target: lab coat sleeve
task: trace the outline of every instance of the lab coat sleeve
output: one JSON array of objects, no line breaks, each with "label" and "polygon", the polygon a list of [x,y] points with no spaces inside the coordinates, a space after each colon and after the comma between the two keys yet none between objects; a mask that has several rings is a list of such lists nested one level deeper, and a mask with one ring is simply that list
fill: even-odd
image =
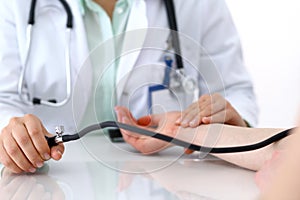
[{"label": "lab coat sleeve", "polygon": [[[222,87],[215,90],[214,92],[218,92],[224,95],[224,96],[247,122],[252,126],[257,126],[257,121],[258,107],[257,107],[252,81],[244,65],[240,41],[238,34],[229,11],[224,0],[206,0],[207,6],[202,11],[202,18],[205,24],[202,27],[202,33],[203,37],[201,42],[207,54],[202,55],[202,61],[208,60],[212,59],[212,60],[222,79]],[[207,83],[214,85],[213,81],[212,83]]]},{"label": "lab coat sleeve", "polygon": [[24,115],[23,107],[19,100],[17,92],[17,87],[20,74],[21,65],[21,61],[19,51],[17,38],[16,33],[17,32],[16,27],[14,20],[14,16],[13,1],[1,0],[0,13],[0,131],[5,126],[6,126],[11,117]]}]

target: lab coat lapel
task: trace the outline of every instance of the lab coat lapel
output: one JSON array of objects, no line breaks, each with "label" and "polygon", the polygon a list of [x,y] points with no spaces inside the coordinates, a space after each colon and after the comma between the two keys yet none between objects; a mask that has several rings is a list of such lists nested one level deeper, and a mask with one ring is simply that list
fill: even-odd
[{"label": "lab coat lapel", "polygon": [[37,9],[36,7],[35,11],[42,10],[40,9],[44,8],[52,6],[50,7],[56,7],[60,9],[63,9],[63,7],[60,3],[59,1],[55,1],[43,0],[38,0],[36,6],[37,4]]},{"label": "lab coat lapel", "polygon": [[80,12],[79,6],[77,1],[72,0],[68,0],[68,2],[72,9],[74,20],[74,25],[73,32],[71,40],[71,55],[72,57],[71,64],[74,68],[73,69],[77,75],[81,73],[83,67],[88,68],[92,71],[91,65],[86,65],[87,60],[88,62],[89,50],[87,40],[86,32],[83,21],[82,16]]},{"label": "lab coat lapel", "polygon": [[89,50],[87,41],[86,32],[83,21],[82,17],[77,0],[68,0],[68,2],[71,7],[73,14],[74,20],[74,24],[73,33],[71,37],[71,43],[70,50],[72,73],[73,85],[74,85],[72,101],[73,111],[73,116],[77,122],[81,121],[82,116],[85,111],[86,105],[88,104],[91,93],[92,83],[92,68],[91,63],[89,59]]},{"label": "lab coat lapel", "polygon": [[136,62],[141,52],[146,35],[148,26],[148,21],[146,13],[146,2],[143,0],[135,0],[133,3],[128,21],[126,29],[126,34],[124,38],[121,58],[120,59],[119,66],[117,72],[116,81],[117,95],[117,99],[120,100],[122,94],[128,78],[131,70],[133,69]]},{"label": "lab coat lapel", "polygon": [[[72,70],[75,75],[79,74],[82,69],[85,61],[86,63],[89,53],[88,44],[87,42],[86,33],[82,17],[77,0],[67,0],[67,2],[72,10],[74,27],[73,27],[71,36],[70,47],[70,54]],[[66,12],[62,5],[59,1],[42,0],[38,0],[37,3],[38,8],[36,8],[36,10],[40,10],[44,9],[48,7],[51,8],[55,7],[60,10],[62,11],[60,12],[66,13]],[[51,20],[59,20],[63,22],[64,25],[65,23],[67,18],[66,17],[54,16],[56,17]],[[84,66],[87,67],[89,66]]]}]

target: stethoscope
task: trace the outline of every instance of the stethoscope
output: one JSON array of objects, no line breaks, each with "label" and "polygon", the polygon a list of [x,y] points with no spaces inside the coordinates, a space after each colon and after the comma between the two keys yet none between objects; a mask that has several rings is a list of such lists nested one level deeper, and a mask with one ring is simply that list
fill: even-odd
[{"label": "stethoscope", "polygon": [[18,85],[18,93],[20,100],[26,104],[31,105],[43,105],[55,107],[59,107],[64,105],[70,100],[71,96],[71,86],[72,82],[71,77],[70,54],[70,45],[71,31],[73,28],[73,17],[71,9],[67,2],[64,0],[59,0],[63,6],[65,10],[67,15],[66,30],[66,38],[67,44],[65,48],[65,62],[66,68],[65,66],[66,76],[66,97],[58,103],[56,99],[43,100],[43,99],[34,96],[30,101],[30,97],[29,93],[27,99],[25,98],[23,93],[24,81],[26,70],[28,66],[30,52],[31,52],[32,33],[32,29],[35,22],[35,12],[36,4],[37,0],[32,0],[29,14],[27,30],[27,45],[26,43],[27,51],[27,55],[25,60],[25,64],[21,72]]},{"label": "stethoscope", "polygon": [[[67,15],[66,30],[66,36],[67,44],[65,48],[66,82],[66,97],[59,102],[55,99],[44,100],[38,97],[30,97],[29,93],[25,99],[23,91],[25,74],[28,66],[29,58],[31,51],[32,33],[32,29],[35,22],[35,12],[36,4],[37,0],[32,0],[29,15],[27,30],[27,55],[25,60],[25,64],[21,72],[18,85],[18,93],[20,100],[26,104],[31,105],[43,105],[55,107],[59,107],[64,105],[70,100],[71,96],[71,86],[72,82],[71,77],[70,54],[70,45],[71,31],[73,28],[73,15],[70,7],[65,0],[58,0],[63,6],[65,10]],[[196,89],[197,85],[195,80],[189,76],[185,75],[181,54],[176,18],[173,0],[164,0],[167,12],[169,25],[171,30],[172,41],[172,45],[174,49],[177,67],[171,78],[173,81],[173,87],[178,88],[183,88],[187,93],[191,93]],[[171,65],[166,67],[172,67]]]},{"label": "stethoscope", "polygon": [[[50,137],[46,137],[49,147],[55,146],[60,143],[76,140],[84,136],[88,133],[93,131],[110,127],[123,129],[162,140],[170,143],[197,151],[213,153],[232,153],[256,150],[257,149],[262,148],[289,135],[291,129],[286,130],[258,143],[249,145],[232,147],[226,147],[214,148],[191,144],[187,142],[168,136],[134,126],[112,121],[109,121],[89,126],[85,128],[77,133],[70,135],[64,135],[64,131],[62,127],[56,127],[56,136]],[[57,107],[62,106],[68,102],[71,96],[71,78],[70,55],[70,41],[71,31],[73,27],[73,17],[69,4],[64,0],[59,0],[63,6],[67,14],[66,32],[66,36],[68,44],[65,49],[66,77],[67,81],[66,96],[62,101],[58,102],[54,99],[50,100],[44,100],[36,97],[25,99],[22,93],[25,75],[31,48],[30,49],[32,38],[32,30],[35,20],[35,14],[36,0],[32,0],[29,15],[27,31],[27,55],[24,68],[22,69],[18,87],[18,93],[20,98],[24,103],[32,105],[38,104]],[[177,29],[176,18],[174,8],[173,0],[164,0],[167,9],[169,25],[171,29],[172,43],[175,51],[175,55],[177,66],[176,75],[185,90],[193,90],[196,85],[192,80],[184,74],[183,68],[184,68],[181,56],[179,39]]]},{"label": "stethoscope", "polygon": [[64,134],[64,130],[63,126],[59,126],[55,128],[56,135],[52,137],[45,136],[48,144],[50,148],[59,144],[80,139],[81,138],[91,132],[107,128],[117,128],[137,133],[146,136],[151,137],[179,146],[192,150],[197,151],[208,153],[218,154],[227,153],[235,153],[251,151],[259,149],[265,147],[286,137],[290,135],[293,129],[288,129],[274,135],[264,140],[254,144],[246,145],[242,146],[224,147],[210,147],[192,144],[185,141],[156,132],[148,130],[135,126],[113,121],[108,121],[100,123],[91,125],[74,134],[69,135]]},{"label": "stethoscope", "polygon": [[[181,52],[179,36],[178,32],[176,16],[175,11],[174,4],[173,0],[164,0],[166,8],[168,18],[169,26],[171,30],[171,45],[173,46],[175,53],[175,57],[177,68],[175,69],[175,73],[171,73],[172,65],[173,61],[172,63],[171,57],[167,55],[165,58],[166,68],[165,74],[165,78],[170,75],[170,80],[167,84],[171,84],[169,86],[169,87],[176,90],[179,88],[183,89],[184,92],[188,94],[194,93],[197,87],[198,87],[195,79],[190,76],[186,75],[184,71],[184,66],[181,55]],[[164,84],[166,84],[166,82],[164,80]]]}]

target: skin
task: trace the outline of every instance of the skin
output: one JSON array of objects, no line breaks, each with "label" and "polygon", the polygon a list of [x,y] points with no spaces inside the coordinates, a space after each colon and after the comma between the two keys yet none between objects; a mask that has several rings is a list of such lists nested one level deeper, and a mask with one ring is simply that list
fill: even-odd
[{"label": "skin", "polygon": [[300,130],[299,128],[294,131],[294,134],[290,136],[289,145],[285,152],[281,152],[280,158],[280,162],[272,161],[269,166],[268,165],[263,173],[273,174],[273,176],[267,180],[270,184],[266,185],[261,198],[263,200],[278,200],[285,199],[296,200],[300,199],[300,194],[299,190],[300,186],[300,180],[298,174],[299,169],[300,165],[300,159],[298,155],[300,154],[299,142],[300,138]]},{"label": "skin", "polygon": [[94,0],[94,2],[98,4],[100,6],[105,10],[107,14],[110,18],[112,21],[113,12],[115,7],[116,1],[108,0]]},{"label": "skin", "polygon": [[[300,180],[297,175],[300,165],[300,151],[299,145],[300,135],[300,127],[293,130],[292,134],[276,143],[270,145],[261,149],[245,153],[223,154],[215,154],[215,156],[242,167],[252,170],[257,171],[255,178],[258,185],[262,193],[261,200],[300,199],[300,192],[298,191],[300,186]],[[134,119],[127,108],[120,107],[115,108],[119,121],[154,131],[196,144],[202,145],[206,134],[210,135],[207,130],[210,128],[220,131],[214,146],[231,146],[248,144],[257,142],[283,131],[283,129],[277,129],[247,128],[217,124],[203,125],[196,128],[182,128],[171,121],[180,115],[180,113],[175,112],[143,117],[137,120]],[[121,130],[125,141],[144,154],[150,154],[155,153],[172,146],[171,144],[160,141],[156,139],[143,136],[125,130]]]},{"label": "skin", "polygon": [[[28,172],[34,173],[36,169],[43,166],[45,161],[51,159],[60,160],[64,151],[64,146],[61,144],[55,147],[49,148],[45,139],[45,136],[52,136],[44,127],[42,123],[38,118],[39,117],[29,114],[27,114],[22,117],[12,117],[8,125],[2,129],[0,137],[0,162],[13,173],[17,173]],[[112,16],[116,1],[104,0],[95,0],[94,2],[101,6],[107,13],[112,20]]]},{"label": "skin", "polygon": [[29,172],[34,173],[36,169],[42,167],[45,161],[51,158],[55,160],[60,160],[64,151],[64,146],[61,144],[50,149],[44,136],[54,136],[48,132],[42,124],[42,123],[36,116],[29,114],[22,117],[16,117],[12,118],[7,126],[2,129],[0,137],[0,162],[13,173]]},{"label": "skin", "polygon": [[[196,128],[189,127],[185,128],[176,125],[174,120],[181,116],[179,112],[172,112],[159,115],[155,115],[143,117],[137,120],[134,119],[127,108],[121,107],[116,107],[115,109],[120,122],[137,126],[161,133],[193,144],[218,147],[235,146],[250,144],[256,143],[280,132],[284,129],[250,128],[239,127],[220,124],[201,125]],[[245,168],[256,171],[261,169],[265,162],[271,158],[275,150],[282,150],[286,148],[286,140],[285,139],[261,149],[249,152],[226,154],[215,154],[215,156],[232,163]],[[154,138],[151,138],[127,131],[121,129],[124,140],[143,154],[153,154],[171,146],[171,144]],[[154,125],[156,128],[152,128]]]},{"label": "skin", "polygon": [[180,125],[183,127],[196,127],[201,124],[222,123],[238,126],[245,127],[248,125],[246,123],[239,114],[227,100],[219,94],[215,93],[216,94],[208,95],[208,94],[201,96],[197,102],[195,102],[188,107],[176,121],[176,124]]},{"label": "skin", "polygon": [[[44,127],[42,123],[36,116],[28,114],[21,117],[13,117],[5,128],[1,131],[0,142],[0,162],[13,172],[15,173],[28,172],[35,172],[37,168],[42,167],[45,161],[51,158],[57,160],[61,159],[64,149],[64,145],[59,145],[50,149],[49,148],[44,137],[46,135],[51,136],[49,132]],[[199,115],[195,115],[200,119],[195,123],[189,123],[189,121],[193,115],[191,111],[194,111],[194,106],[198,106],[197,102],[190,106],[184,113],[183,118],[179,119],[179,115],[175,121],[183,126],[191,125],[192,127],[202,123],[209,123],[223,121],[230,124],[243,126],[243,120],[229,103],[217,94],[212,96],[212,97],[205,95],[199,99],[199,106],[202,111],[202,106],[207,107]],[[101,6],[107,13],[111,20],[116,1],[104,0],[94,0],[94,2]],[[188,149],[186,153],[192,153]]]}]

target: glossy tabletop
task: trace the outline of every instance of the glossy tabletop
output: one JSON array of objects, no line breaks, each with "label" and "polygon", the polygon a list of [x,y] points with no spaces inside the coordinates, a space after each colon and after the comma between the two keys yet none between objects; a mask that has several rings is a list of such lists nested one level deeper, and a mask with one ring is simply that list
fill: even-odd
[{"label": "glossy tabletop", "polygon": [[43,167],[33,174],[28,173],[19,175],[9,173],[4,167],[2,170],[0,184],[0,199],[71,199],[86,200],[107,199],[140,199],[149,199],[153,200],[172,199],[215,199],[226,200],[241,199],[245,200],[250,199],[254,199],[258,196],[259,191],[254,181],[254,172],[240,168],[213,157],[207,156],[202,160],[203,155],[196,153],[189,155],[184,155],[181,147],[173,147],[154,155],[145,156],[137,152],[126,143],[111,143],[106,136],[93,134],[80,140],[64,144],[66,148],[62,160],[58,161],[48,160]]}]

